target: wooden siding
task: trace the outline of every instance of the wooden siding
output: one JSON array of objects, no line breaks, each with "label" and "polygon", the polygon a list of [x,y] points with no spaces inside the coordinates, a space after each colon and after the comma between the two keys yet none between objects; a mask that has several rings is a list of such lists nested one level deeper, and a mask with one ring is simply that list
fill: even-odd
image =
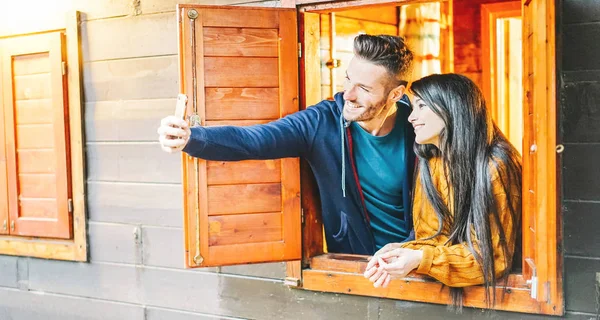
[{"label": "wooden siding", "polygon": [[[291,290],[283,285],[284,265],[279,263],[192,270],[183,270],[182,195],[179,174],[179,159],[173,160],[161,152],[156,140],[156,127],[161,117],[172,112],[178,85],[176,55],[174,26],[165,25],[165,21],[175,21],[175,3],[227,4],[246,0],[141,0],[134,6],[130,0],[81,1],[59,0],[46,11],[24,10],[43,1],[13,2],[17,8],[10,19],[5,19],[7,11],[0,9],[0,35],[35,30],[27,24],[5,25],[5,21],[23,20],[23,14],[48,26],[62,18],[60,11],[69,8],[82,10],[82,31],[87,171],[86,200],[88,204],[90,263],[81,263],[43,260],[0,255],[0,319],[82,319],[183,320],[247,318],[264,319],[418,319],[426,315],[428,319],[460,319],[486,317],[480,310],[465,309],[461,315],[448,312],[444,306],[395,300]],[[600,269],[600,247],[596,233],[589,233],[586,228],[598,220],[597,178],[597,171],[586,165],[598,151],[600,141],[593,112],[598,112],[598,103],[581,103],[578,92],[590,92],[590,83],[600,83],[597,60],[579,60],[570,58],[562,75],[566,80],[561,92],[562,132],[566,148],[564,165],[566,201],[565,236],[567,258],[565,262],[568,319],[589,319],[595,316],[595,292],[593,278]],[[600,4],[571,0],[563,0],[566,49],[571,48],[567,56],[576,56],[582,52],[576,48],[591,45],[583,31],[590,27],[598,28]],[[534,320],[544,317],[494,311],[493,318]],[[115,31],[109,40],[91,35],[105,27]],[[137,26],[138,22],[156,31],[151,36]],[[117,169],[105,168],[107,162],[121,167]],[[154,18],[164,29],[153,27]],[[472,19],[466,14],[455,19]],[[107,41],[115,45],[100,48]],[[155,39],[167,39],[164,45]],[[588,168],[585,174],[576,168]],[[582,124],[592,130],[582,131]],[[136,241],[135,229],[140,230]]]},{"label": "wooden siding", "polygon": [[600,292],[597,277],[600,272],[600,234],[595,227],[600,224],[600,194],[598,186],[600,175],[597,164],[591,162],[600,158],[600,131],[598,127],[600,106],[600,64],[597,59],[590,58],[600,56],[600,3],[566,0],[562,2],[562,23],[558,25],[557,34],[562,34],[563,41],[558,56],[562,66],[557,75],[560,79],[558,92],[561,123],[558,143],[562,143],[565,149],[560,160],[562,165],[563,211],[565,256],[564,260],[566,309],[596,316],[599,311]]}]

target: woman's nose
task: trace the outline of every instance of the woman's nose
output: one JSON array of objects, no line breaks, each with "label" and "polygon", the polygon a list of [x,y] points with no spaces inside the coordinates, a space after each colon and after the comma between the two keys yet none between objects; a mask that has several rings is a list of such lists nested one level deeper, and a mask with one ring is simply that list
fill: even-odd
[{"label": "woman's nose", "polygon": [[410,114],[409,113],[408,121],[412,123],[412,122],[416,121],[417,117],[416,110],[418,108],[413,108]]}]

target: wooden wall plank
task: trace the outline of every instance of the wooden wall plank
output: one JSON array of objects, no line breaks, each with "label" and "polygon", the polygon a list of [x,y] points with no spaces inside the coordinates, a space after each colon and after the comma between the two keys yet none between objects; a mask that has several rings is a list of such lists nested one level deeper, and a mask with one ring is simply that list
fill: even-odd
[{"label": "wooden wall plank", "polygon": [[205,27],[203,30],[205,56],[252,56],[277,57],[278,53],[278,34],[277,29],[263,29],[241,28],[223,28]]},{"label": "wooden wall plank", "polygon": [[236,120],[259,119],[277,119],[279,116],[279,88],[206,88],[206,114],[207,120]]},{"label": "wooden wall plank", "polygon": [[45,99],[25,100],[15,101],[15,116],[17,123],[22,124],[40,124],[49,123],[52,115],[52,99],[49,98]]},{"label": "wooden wall plank", "polygon": [[26,198],[56,198],[57,194],[56,183],[56,174],[20,174],[19,178],[20,196]]},{"label": "wooden wall plank", "polygon": [[177,56],[167,56],[95,62],[86,63],[83,68],[84,89],[86,102],[113,100],[128,100],[170,98],[176,97],[178,90],[178,77]]},{"label": "wooden wall plank", "polygon": [[143,299],[139,282],[142,275],[142,270],[132,265],[91,263],[83,264],[61,261],[30,259],[29,264],[29,290],[61,294],[126,303],[142,304]]},{"label": "wooden wall plank", "polygon": [[17,260],[20,258],[8,256],[0,256],[0,274],[2,274],[2,277],[0,277],[0,287],[5,287],[18,288],[18,273]]},{"label": "wooden wall plank", "polygon": [[18,56],[13,56],[13,74],[16,76],[20,76],[50,73],[50,67],[49,56],[47,52],[42,53],[38,53]]},{"label": "wooden wall plank", "polygon": [[138,224],[154,226],[177,227],[182,227],[182,185],[167,184],[131,183],[109,182],[87,182],[87,199],[90,221],[123,223],[128,224]]},{"label": "wooden wall plank", "polygon": [[[140,13],[130,0],[77,1],[69,0],[54,0],[51,2],[44,0],[33,0],[26,2],[16,2],[10,4],[11,10],[0,10],[0,21],[2,21],[2,28],[0,28],[0,37],[10,35],[31,33],[49,30],[63,29],[67,26],[66,17],[69,11],[78,11],[82,12],[82,21],[89,20],[123,16],[133,16]],[[28,23],[21,23],[25,20],[31,21]],[[172,10],[176,7],[173,3]],[[38,10],[30,10],[35,7]]]},{"label": "wooden wall plank", "polygon": [[[207,57],[204,59],[205,69],[205,87],[265,87],[269,88],[278,86],[278,58],[252,58],[230,57]],[[244,73],[239,71],[244,69]]]},{"label": "wooden wall plank", "polygon": [[214,315],[176,310],[160,308],[152,307],[146,307],[146,318],[143,320],[207,320],[215,320]]},{"label": "wooden wall plank", "polygon": [[364,20],[376,22],[393,25],[398,25],[398,20],[399,18],[398,7],[394,6],[380,6],[378,7],[368,7],[357,9],[352,10],[348,10],[336,12],[336,16],[350,18],[358,20]]},{"label": "wooden wall plank", "polygon": [[47,150],[49,149],[41,150],[22,150],[17,152],[17,165],[19,168],[19,174],[28,173],[56,173],[56,163],[55,154],[53,150]]},{"label": "wooden wall plank", "polygon": [[[57,209],[57,203],[56,199],[31,199],[20,197],[19,200],[19,219],[24,218],[28,223],[36,221],[41,223],[46,222],[51,223],[55,222],[58,214]],[[41,237],[47,236],[52,227],[39,229],[35,232],[39,232]],[[23,235],[32,235],[30,228],[24,228],[19,232]]]},{"label": "wooden wall plank", "polygon": [[[206,27],[230,27],[253,28],[271,28],[277,29],[279,25],[279,15],[277,11],[268,9],[254,10],[253,9],[243,10],[236,9],[236,14],[231,14],[231,10],[224,8],[207,9],[207,13],[204,17],[203,25]],[[240,17],[245,17],[242,19],[238,18]]]},{"label": "wooden wall plank", "polygon": [[[185,267],[184,257],[185,257],[183,245],[183,228],[176,228],[157,226],[142,226],[143,264],[146,266],[152,266],[165,268],[182,269]],[[204,269],[203,267],[202,271],[215,271],[209,268]]]},{"label": "wooden wall plank", "polygon": [[[178,270],[148,269],[141,274],[142,293],[147,305],[160,306],[175,310],[207,313],[239,318],[262,319],[274,319],[278,318],[289,319],[330,319],[328,318],[355,320],[368,318],[367,307],[369,301],[375,301],[369,298],[317,293],[300,290],[291,290],[279,281],[266,280],[244,277],[231,277],[219,274],[200,272],[182,272]],[[227,294],[218,295],[214,292],[222,292],[223,288],[227,288]],[[194,299],[189,299],[189,292],[196,292]]]},{"label": "wooden wall plank", "polygon": [[[373,34],[383,34],[398,35],[398,29],[397,25],[374,22],[336,16],[336,41],[335,46],[341,51],[352,52],[353,42],[354,37],[360,33]],[[330,27],[327,19],[321,18],[321,49],[329,49],[328,36]]]},{"label": "wooden wall plank", "polygon": [[236,126],[248,126],[260,124],[263,124],[271,122],[273,120],[212,120],[208,121],[208,119],[205,123],[206,126],[225,126],[229,125]]},{"label": "wooden wall plank", "polygon": [[267,184],[253,184],[208,186],[208,215],[234,214],[241,213],[278,212],[282,211],[281,187],[281,183],[271,183]]},{"label": "wooden wall plank", "polygon": [[258,161],[250,160],[248,161],[231,162],[225,161],[207,161],[207,182],[209,185],[230,184],[257,183],[278,183],[281,178],[281,160],[260,160]]},{"label": "wooden wall plank", "polygon": [[[280,27],[279,31],[281,40],[279,64],[280,112],[280,116],[284,117],[293,113],[299,111],[298,76],[298,42],[296,11],[280,11]],[[281,176],[281,195],[283,218],[283,239],[285,247],[284,257],[295,257],[295,260],[300,260],[302,255],[301,251],[302,245],[301,231],[302,233],[300,190],[300,171],[299,158],[285,158],[280,161],[282,165]]]},{"label": "wooden wall plank", "polygon": [[90,259],[91,262],[109,262],[131,264],[142,264],[142,232],[141,227],[135,225],[93,222],[93,221],[88,224],[89,231]]},{"label": "wooden wall plank", "polygon": [[26,149],[53,149],[55,144],[54,137],[54,126],[51,122],[42,124],[26,125],[20,124],[17,120],[17,132],[16,136],[17,140],[17,148],[21,150]]},{"label": "wooden wall plank", "polygon": [[[348,294],[367,295],[432,303],[450,303],[448,288],[439,283],[434,283],[426,281],[402,281],[402,279],[392,279],[388,288],[374,288],[372,283],[365,279],[362,273],[354,273],[308,270],[303,270],[304,287],[310,290],[336,292]],[[499,300],[494,307],[500,310],[507,310],[534,313],[540,312],[537,303],[530,298],[528,289],[514,289],[504,293],[502,288],[497,288],[496,296]],[[485,307],[484,290],[481,286],[467,288],[464,301],[465,306],[480,308]]]},{"label": "wooden wall plank", "polygon": [[51,92],[52,89],[50,73],[45,73],[41,74],[37,74],[25,76],[16,76],[14,79],[14,99],[17,100],[46,99],[52,97]]},{"label": "wooden wall plank", "polygon": [[181,183],[181,173],[180,158],[174,155],[163,152],[160,148],[158,141],[154,143],[87,143],[87,152],[88,180],[99,181],[147,182],[158,183]]},{"label": "wooden wall plank", "polygon": [[185,4],[208,5],[216,5],[220,6],[240,4],[250,2],[252,2],[248,0],[146,0],[141,3],[142,13],[147,14],[161,12],[175,12],[177,4]]},{"label": "wooden wall plank", "polygon": [[82,40],[82,56],[84,62],[156,56],[177,54],[176,33],[177,24],[174,13],[163,13],[151,15],[142,15],[135,18],[127,17],[89,21],[82,25],[82,33],[86,35]]},{"label": "wooden wall plank", "polygon": [[153,142],[157,141],[157,136],[156,129],[161,118],[173,113],[176,99],[132,100],[104,101],[85,103],[85,119],[86,141],[90,142],[101,141],[144,141]]},{"label": "wooden wall plank", "polygon": [[43,293],[3,288],[0,288],[0,319],[34,319],[55,320],[76,319],[99,320],[119,320],[123,319],[138,320],[145,320],[145,316],[144,306],[130,304],[112,301],[93,299],[67,295],[55,294],[47,292]]},{"label": "wooden wall plank", "polygon": [[275,213],[264,213],[235,215],[213,216],[209,217],[209,246],[232,245],[246,243],[251,243],[275,241],[282,241],[282,215],[280,211]]},{"label": "wooden wall plank", "polygon": [[[183,232],[183,228],[178,228],[147,226],[142,226],[143,262],[144,266],[151,266],[176,269],[183,269],[185,265],[183,260],[184,254],[184,249],[182,244]],[[285,270],[284,263],[263,263],[259,264],[229,266],[218,268],[201,268],[196,271],[203,272],[219,272],[225,274],[233,274],[254,277],[278,279],[283,279],[285,275]],[[187,270],[189,271],[196,272],[195,270]]]}]

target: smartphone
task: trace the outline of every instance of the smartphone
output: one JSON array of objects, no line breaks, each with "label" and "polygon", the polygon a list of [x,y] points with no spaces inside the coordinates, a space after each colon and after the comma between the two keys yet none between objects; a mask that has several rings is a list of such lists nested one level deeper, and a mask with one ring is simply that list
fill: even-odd
[{"label": "smartphone", "polygon": [[177,99],[175,111],[175,115],[177,118],[184,119],[186,111],[187,96],[184,94],[178,94]]}]

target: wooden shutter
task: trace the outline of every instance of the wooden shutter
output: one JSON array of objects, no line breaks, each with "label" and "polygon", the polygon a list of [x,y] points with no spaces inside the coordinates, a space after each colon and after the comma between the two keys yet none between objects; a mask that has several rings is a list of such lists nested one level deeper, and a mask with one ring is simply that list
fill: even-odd
[{"label": "wooden shutter", "polygon": [[[203,126],[227,125],[247,125],[269,122],[298,110],[298,57],[296,15],[295,10],[291,9],[180,5],[178,9],[180,74],[180,90],[188,96],[187,115],[191,115],[196,108]],[[299,159],[287,159],[258,161],[220,162],[199,160],[183,155],[183,167],[186,267],[199,267],[273,261],[296,260],[301,258]]]},{"label": "wooden shutter", "polygon": [[523,259],[524,275],[536,285],[531,295],[539,301],[544,314],[562,314],[564,309],[562,287],[562,260],[558,245],[561,241],[561,221],[558,214],[556,135],[556,88],[555,25],[555,6],[553,0],[523,0],[523,50],[524,60],[523,73],[524,100],[523,177]]},{"label": "wooden shutter", "polygon": [[3,40],[2,65],[3,65],[2,82],[5,151],[8,188],[9,231],[11,235],[71,239],[71,226],[69,208],[70,188],[69,167],[68,132],[66,96],[64,56],[64,34],[60,32],[52,32]]}]

